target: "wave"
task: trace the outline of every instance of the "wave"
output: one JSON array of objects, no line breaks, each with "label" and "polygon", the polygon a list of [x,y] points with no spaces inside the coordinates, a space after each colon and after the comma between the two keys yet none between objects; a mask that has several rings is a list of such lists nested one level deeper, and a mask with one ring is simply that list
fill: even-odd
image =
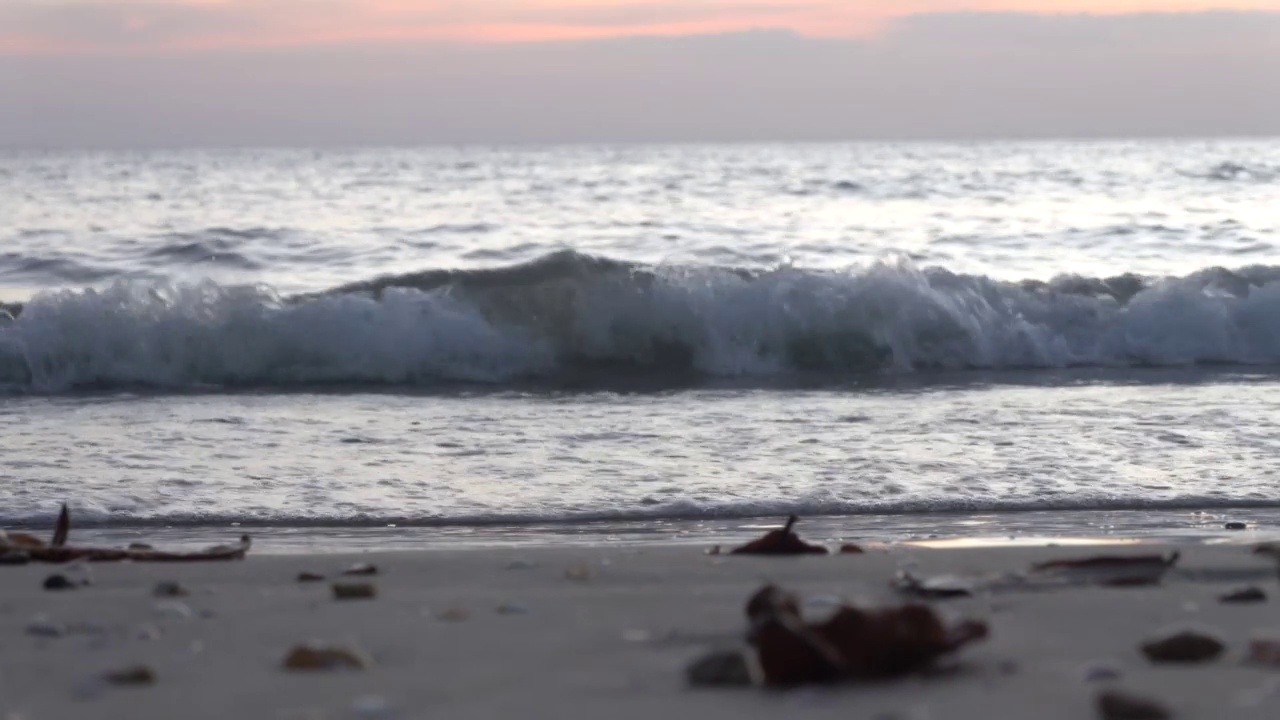
[{"label": "wave", "polygon": [[487,270],[437,270],[373,279],[314,294],[284,298],[269,287],[122,280],[104,288],[46,292],[0,316],[0,384],[11,391],[45,393],[122,388],[190,389],[302,387],[329,384],[424,386],[456,382],[502,384],[541,379],[646,377],[681,383],[699,377],[775,378],[802,373],[827,373],[841,377],[934,370],[1280,364],[1280,266],[1206,269],[1183,277],[1146,278],[1131,274],[1105,278],[1062,276],[1049,281],[1008,282],[891,260],[844,272],[783,267],[765,271],[719,267],[642,265],[565,251],[528,263]]}]

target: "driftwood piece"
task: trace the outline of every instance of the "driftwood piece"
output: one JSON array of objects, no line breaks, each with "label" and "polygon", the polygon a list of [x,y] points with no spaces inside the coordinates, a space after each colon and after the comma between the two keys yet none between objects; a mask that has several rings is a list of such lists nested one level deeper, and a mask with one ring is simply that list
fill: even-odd
[{"label": "driftwood piece", "polygon": [[1036,573],[1051,573],[1081,578],[1103,585],[1116,587],[1139,586],[1158,584],[1166,572],[1176,564],[1181,554],[1175,550],[1167,555],[1154,554],[1136,555],[1104,555],[1081,558],[1052,560],[1032,565],[1032,571]]},{"label": "driftwood piece", "polygon": [[91,562],[115,562],[122,561],[145,562],[188,562],[243,560],[251,546],[251,537],[242,534],[238,542],[228,545],[215,546],[203,550],[171,552],[156,550],[148,545],[132,544],[126,549],[68,545],[71,524],[68,507],[63,503],[50,543],[46,544],[34,536],[24,533],[0,534],[0,554],[19,552],[31,562],[62,563],[80,560]]}]

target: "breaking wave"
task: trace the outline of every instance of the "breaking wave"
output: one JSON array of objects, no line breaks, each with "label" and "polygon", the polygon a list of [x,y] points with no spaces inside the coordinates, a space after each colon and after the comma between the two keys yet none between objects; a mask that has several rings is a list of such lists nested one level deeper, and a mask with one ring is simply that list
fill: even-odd
[{"label": "breaking wave", "polygon": [[1062,276],[1048,281],[1007,282],[894,260],[843,272],[783,267],[767,271],[701,266],[653,266],[561,251],[533,262],[490,270],[437,270],[370,280],[311,295],[283,297],[268,287],[121,281],[104,288],[50,291],[0,313],[0,385],[12,392],[57,393],[118,388],[177,390],[297,387],[327,384],[422,386],[456,382],[500,384],[550,378],[769,378],[801,373],[827,373],[839,376],[936,370],[1161,366],[1280,363],[1280,267],[1211,268],[1178,278]]}]

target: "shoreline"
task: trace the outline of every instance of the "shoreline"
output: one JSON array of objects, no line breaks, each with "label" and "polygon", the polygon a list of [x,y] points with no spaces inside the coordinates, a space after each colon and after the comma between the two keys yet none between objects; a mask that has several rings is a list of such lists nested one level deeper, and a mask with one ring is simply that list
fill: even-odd
[{"label": "shoreline", "polygon": [[[493,549],[529,547],[709,547],[741,543],[779,524],[783,517],[763,517],[472,524],[321,524],[290,526],[253,523],[170,525],[129,525],[74,524],[73,532],[79,542],[122,546],[134,542],[189,548],[229,542],[245,532],[255,539],[254,554],[285,554]],[[1280,512],[1272,507],[1204,510],[1113,510],[1021,511],[819,516],[801,516],[800,534],[836,548],[843,542],[920,545],[936,544],[960,547],[1002,547],[1125,543],[1166,544],[1243,544],[1280,540]],[[45,536],[51,525],[33,523],[9,528]],[[1245,523],[1245,529],[1227,529],[1227,523]]]},{"label": "shoreline", "polygon": [[[1280,701],[1280,673],[1243,662],[1251,639],[1276,636],[1275,603],[1280,601],[1275,564],[1238,546],[1145,543],[1137,550],[1106,546],[937,549],[904,544],[868,547],[866,554],[767,558],[710,555],[690,546],[452,548],[438,551],[279,555],[251,553],[244,562],[92,565],[92,585],[58,592],[40,589],[43,577],[77,568],[38,565],[0,568],[0,719],[235,717],[308,719],[596,717],[805,718],[1091,718],[1097,693],[1112,687],[1159,700],[1182,718],[1265,718]],[[1183,555],[1158,586],[1118,588],[1071,584],[1034,590],[1007,585],[931,604],[944,618],[973,618],[989,623],[992,634],[942,665],[953,669],[881,683],[772,692],[760,688],[696,689],[688,686],[684,673],[690,661],[711,650],[743,647],[745,599],[768,580],[802,595],[807,613],[820,617],[841,600],[880,606],[904,601],[889,585],[898,571],[976,578],[1026,571],[1036,561],[1101,553],[1172,551]],[[1156,666],[1144,659],[1137,646],[1154,636],[1182,627],[1201,628],[1227,645],[1223,657],[1200,665]],[[299,673],[280,668],[288,649],[314,639],[353,648],[369,661],[365,670]],[[102,674],[141,664],[154,672],[154,682],[136,687],[114,687]],[[373,600],[334,600],[330,581],[368,582],[377,588]],[[1257,585],[1269,598],[1260,604],[1223,604],[1217,597],[1242,585]],[[377,575],[345,578],[338,573],[357,562],[377,565]],[[158,599],[153,590],[161,582],[177,582],[189,595]],[[299,572],[323,573],[326,582],[298,583]]]}]

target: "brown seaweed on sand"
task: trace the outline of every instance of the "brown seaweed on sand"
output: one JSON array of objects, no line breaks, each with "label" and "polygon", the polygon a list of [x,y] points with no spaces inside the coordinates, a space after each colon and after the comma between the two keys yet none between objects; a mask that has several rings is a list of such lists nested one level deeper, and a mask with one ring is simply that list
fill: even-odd
[{"label": "brown seaweed on sand", "polygon": [[798,520],[797,516],[791,515],[782,528],[769,531],[759,538],[731,550],[730,554],[776,555],[828,554],[827,548],[805,542],[792,529]]},{"label": "brown seaweed on sand", "polygon": [[63,503],[51,541],[47,544],[31,535],[20,533],[8,534],[0,533],[0,555],[12,552],[19,552],[31,562],[64,563],[79,560],[98,562],[132,561],[137,562],[181,562],[243,560],[252,543],[248,535],[242,535],[238,542],[191,552],[168,552],[156,550],[147,545],[131,545],[126,549],[68,545],[70,529],[70,518],[67,506]]},{"label": "brown seaweed on sand", "polygon": [[750,638],[766,686],[785,687],[807,684],[895,678],[927,669],[934,661],[972,642],[987,637],[988,629],[985,623],[969,621],[948,628],[930,607],[916,603],[870,609],[847,605],[840,608],[826,621],[810,624],[803,620],[796,597],[770,584],[755,593],[747,603],[747,613],[751,626]]}]

